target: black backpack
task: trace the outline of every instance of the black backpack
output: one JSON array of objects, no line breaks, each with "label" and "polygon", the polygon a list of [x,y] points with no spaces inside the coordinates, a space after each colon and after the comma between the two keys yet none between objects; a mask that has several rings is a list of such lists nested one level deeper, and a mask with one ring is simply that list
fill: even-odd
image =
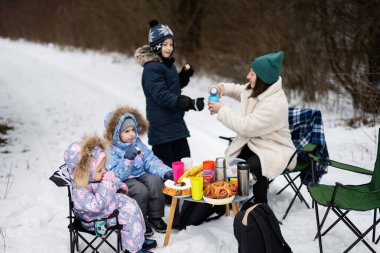
[{"label": "black backpack", "polygon": [[238,253],[292,253],[291,249],[284,239],[282,235],[278,221],[270,207],[266,204],[258,204],[256,205],[250,201],[246,202],[235,217],[234,222],[234,233],[239,245]]},{"label": "black backpack", "polygon": [[184,201],[180,213],[179,211],[178,204],[175,214],[172,227],[176,229],[181,230],[186,228],[186,226],[193,225],[199,225],[205,222],[211,221],[219,218],[225,214],[225,205],[213,205],[205,203],[198,203],[190,201]]}]

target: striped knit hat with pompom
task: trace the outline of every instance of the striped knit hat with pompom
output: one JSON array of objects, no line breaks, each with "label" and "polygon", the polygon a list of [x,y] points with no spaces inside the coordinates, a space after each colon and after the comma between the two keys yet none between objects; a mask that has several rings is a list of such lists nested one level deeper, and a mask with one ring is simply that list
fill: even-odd
[{"label": "striped knit hat with pompom", "polygon": [[152,52],[160,52],[160,51],[162,47],[162,43],[165,39],[170,38],[174,41],[174,37],[173,33],[169,27],[168,25],[161,24],[156,20],[152,20],[149,22],[150,28],[148,37],[148,41]]}]

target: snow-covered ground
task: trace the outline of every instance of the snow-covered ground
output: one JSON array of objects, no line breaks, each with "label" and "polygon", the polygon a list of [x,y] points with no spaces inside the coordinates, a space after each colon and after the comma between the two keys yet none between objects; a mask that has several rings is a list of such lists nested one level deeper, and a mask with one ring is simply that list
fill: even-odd
[{"label": "snow-covered ground", "polygon": [[[145,102],[140,83],[142,68],[132,59],[119,54],[105,54],[89,51],[70,50],[62,51],[52,45],[42,45],[21,41],[0,40],[0,123],[8,123],[15,127],[9,134],[10,145],[0,148],[0,252],[8,253],[25,252],[69,252],[69,236],[66,217],[68,213],[66,189],[57,188],[48,178],[63,162],[63,152],[69,144],[81,138],[84,133],[103,133],[103,116],[119,104],[128,104],[136,107],[145,113]],[[326,138],[331,158],[337,160],[373,169],[376,154],[378,126],[353,129],[346,128],[341,122],[353,112],[341,98],[339,111],[333,112],[331,105],[337,102],[337,97],[332,96],[318,106],[324,117]],[[169,246],[163,247],[164,235],[156,233],[152,238],[157,239],[159,245],[155,252],[196,252],[219,253],[237,252],[237,243],[233,234],[233,217],[231,216],[197,226],[192,226],[183,231],[172,231]],[[198,112],[192,111],[186,114],[186,121],[191,133],[189,140],[194,163],[199,164],[204,160],[222,156],[227,143],[219,139],[219,135],[232,136],[231,131],[222,126],[208,111]],[[318,242],[313,240],[316,230],[314,209],[307,209],[301,202],[297,201],[281,227],[284,237],[295,252],[319,252]],[[324,237],[324,252],[342,252],[356,237],[343,225],[340,225]],[[270,185],[269,202],[277,217],[281,218],[293,193],[289,190],[280,195],[275,195],[276,190],[280,189],[284,182],[280,177]],[[330,168],[328,174],[323,177],[322,183],[333,183],[337,181],[344,183],[360,184],[369,181],[369,177],[355,175]],[[193,97],[208,97],[207,90],[209,84],[222,81],[196,75],[183,93]],[[373,221],[373,212],[352,212],[351,216],[361,229],[367,228]],[[351,252],[369,252],[363,243],[359,243]],[[302,102],[293,100],[291,104],[302,106]],[[366,239],[372,246],[371,237],[367,235]],[[224,101],[238,108],[231,100]],[[310,202],[307,191],[303,189],[304,194]],[[374,245],[375,250],[380,251],[380,245]],[[147,143],[146,136],[142,139]],[[169,210],[167,206],[166,216]]]}]

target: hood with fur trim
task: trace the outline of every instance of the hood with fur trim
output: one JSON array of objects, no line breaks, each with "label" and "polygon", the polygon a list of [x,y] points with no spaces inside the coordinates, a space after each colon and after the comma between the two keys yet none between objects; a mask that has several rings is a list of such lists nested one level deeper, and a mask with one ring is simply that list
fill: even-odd
[{"label": "hood with fur trim", "polygon": [[145,45],[143,46],[138,48],[135,52],[134,56],[137,62],[142,66],[144,66],[145,63],[152,61],[162,62],[162,59],[157,54],[152,52],[149,45]]},{"label": "hood with fur trim", "polygon": [[96,135],[82,137],[82,142],[75,142],[70,145],[64,154],[64,159],[67,166],[73,175],[74,182],[77,186],[82,187],[86,187],[89,182],[93,182],[93,174],[95,170],[105,156],[104,150],[105,146],[105,141]]},{"label": "hood with fur trim", "polygon": [[141,113],[135,108],[128,106],[119,106],[114,111],[107,114],[105,119],[104,120],[105,130],[104,137],[108,143],[112,143],[114,138],[115,131],[117,126],[120,125],[119,128],[125,119],[123,116],[129,113],[133,116],[133,120],[135,120],[137,124],[136,125],[136,130],[140,136],[148,132],[149,123]]}]

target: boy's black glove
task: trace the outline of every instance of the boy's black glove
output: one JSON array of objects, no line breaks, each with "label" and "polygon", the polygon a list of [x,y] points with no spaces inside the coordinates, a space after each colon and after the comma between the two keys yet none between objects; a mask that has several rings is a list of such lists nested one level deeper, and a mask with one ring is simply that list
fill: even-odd
[{"label": "boy's black glove", "polygon": [[185,64],[187,65],[184,65],[179,73],[179,78],[181,86],[181,88],[184,88],[189,82],[190,81],[190,77],[193,76],[194,72],[194,71],[193,67],[189,64]]},{"label": "boy's black glove", "polygon": [[174,176],[173,178],[173,171],[170,171],[166,172],[163,178],[165,180],[173,180]]},{"label": "boy's black glove", "polygon": [[194,72],[194,68],[189,64],[185,64],[182,68],[180,72],[179,71],[179,75],[183,77],[183,78],[187,78],[188,80],[192,75],[193,77]]},{"label": "boy's black glove", "polygon": [[135,157],[141,153],[141,151],[134,146],[133,146],[131,147],[130,147],[128,151],[125,153],[124,158],[130,160],[134,160]]},{"label": "boy's black glove", "polygon": [[177,108],[184,111],[193,110],[198,111],[202,111],[204,108],[204,98],[202,97],[194,99],[191,99],[190,97],[183,95],[181,95],[178,100],[177,103]]},{"label": "boy's black glove", "polygon": [[194,109],[192,108],[190,108],[197,111],[201,111],[203,110],[205,105],[204,102],[204,97],[200,97],[198,98],[194,99],[196,100],[192,100],[194,104],[194,106],[193,104]]}]

